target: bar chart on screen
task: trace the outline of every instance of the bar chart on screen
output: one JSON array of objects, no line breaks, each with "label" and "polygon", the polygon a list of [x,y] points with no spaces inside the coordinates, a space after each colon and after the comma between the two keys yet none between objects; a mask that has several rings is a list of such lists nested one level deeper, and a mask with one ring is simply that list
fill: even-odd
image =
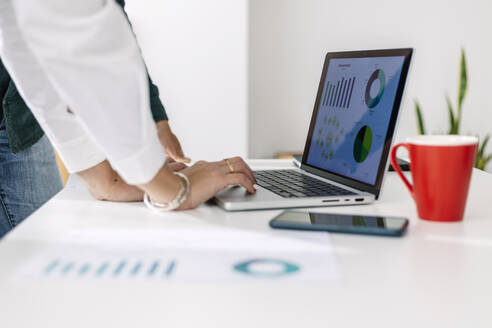
[{"label": "bar chart on screen", "polygon": [[343,77],[342,79],[335,82],[327,81],[324,92],[322,98],[322,105],[327,107],[348,108],[350,107],[351,100],[354,86],[356,78],[354,77],[347,78]]}]

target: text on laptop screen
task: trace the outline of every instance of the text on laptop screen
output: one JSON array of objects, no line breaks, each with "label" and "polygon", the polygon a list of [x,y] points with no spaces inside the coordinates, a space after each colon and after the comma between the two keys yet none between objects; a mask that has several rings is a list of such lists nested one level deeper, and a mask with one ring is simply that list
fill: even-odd
[{"label": "text on laptop screen", "polygon": [[393,107],[404,62],[404,56],[388,57],[344,58],[330,59],[324,83],[306,164],[322,169],[356,180],[373,185],[376,179]]}]

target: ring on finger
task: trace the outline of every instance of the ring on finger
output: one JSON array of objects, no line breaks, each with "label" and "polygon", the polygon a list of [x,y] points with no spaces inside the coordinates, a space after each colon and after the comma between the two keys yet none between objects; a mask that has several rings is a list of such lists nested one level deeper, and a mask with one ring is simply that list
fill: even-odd
[{"label": "ring on finger", "polygon": [[230,173],[235,173],[235,169],[234,168],[229,160],[230,159],[226,159],[223,161],[225,161],[229,168]]}]

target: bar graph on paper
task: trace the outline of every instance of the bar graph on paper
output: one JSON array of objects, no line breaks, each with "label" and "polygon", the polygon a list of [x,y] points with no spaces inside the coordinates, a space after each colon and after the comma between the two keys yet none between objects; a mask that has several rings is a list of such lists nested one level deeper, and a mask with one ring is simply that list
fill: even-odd
[{"label": "bar graph on paper", "polygon": [[352,77],[350,78],[343,78],[335,82],[329,80],[327,83],[323,94],[321,103],[324,106],[339,108],[349,108],[350,106],[353,91],[356,78]]},{"label": "bar graph on paper", "polygon": [[173,260],[164,260],[160,259],[150,260],[131,260],[123,259],[101,260],[93,259],[90,261],[74,261],[67,259],[54,258],[48,261],[46,265],[40,273],[46,277],[88,278],[109,278],[113,279],[124,278],[144,278],[148,279],[165,278],[171,277],[175,269],[177,261]]},{"label": "bar graph on paper", "polygon": [[[11,275],[13,280],[49,280],[53,282],[70,283],[150,283],[210,282],[214,283],[233,282],[244,282],[261,279],[273,279],[271,275],[291,267],[285,263],[294,264],[298,269],[295,274],[278,276],[274,279],[293,281],[331,281],[339,277],[333,257],[327,255],[331,254],[331,244],[326,242],[326,235],[319,236],[319,242],[305,241],[305,236],[294,237],[278,236],[272,233],[257,233],[238,231],[231,229],[203,229],[207,232],[188,230],[170,229],[169,231],[149,232],[140,232],[135,230],[111,232],[105,230],[71,233],[59,242],[38,251],[24,261]],[[262,274],[248,274],[250,271]]]},{"label": "bar graph on paper", "polygon": [[139,252],[129,249],[99,249],[90,247],[72,246],[68,246],[64,248],[56,247],[41,253],[30,261],[23,268],[23,274],[29,276],[59,280],[60,279],[73,280],[71,279],[84,280],[168,280],[173,278],[178,266],[178,261],[176,257],[166,252]]}]

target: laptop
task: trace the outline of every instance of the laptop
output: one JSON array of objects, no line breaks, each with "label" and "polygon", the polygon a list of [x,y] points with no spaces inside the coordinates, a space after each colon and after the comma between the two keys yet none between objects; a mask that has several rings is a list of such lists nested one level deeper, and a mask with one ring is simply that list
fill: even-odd
[{"label": "laptop", "polygon": [[381,192],[385,173],[388,168],[388,156],[397,123],[398,115],[412,55],[413,48],[400,49],[338,52],[327,53],[325,60],[300,168],[255,171],[257,193],[253,195],[247,193],[243,188],[233,187],[222,191],[213,199],[217,204],[227,210],[246,210],[364,204],[377,200]]}]

